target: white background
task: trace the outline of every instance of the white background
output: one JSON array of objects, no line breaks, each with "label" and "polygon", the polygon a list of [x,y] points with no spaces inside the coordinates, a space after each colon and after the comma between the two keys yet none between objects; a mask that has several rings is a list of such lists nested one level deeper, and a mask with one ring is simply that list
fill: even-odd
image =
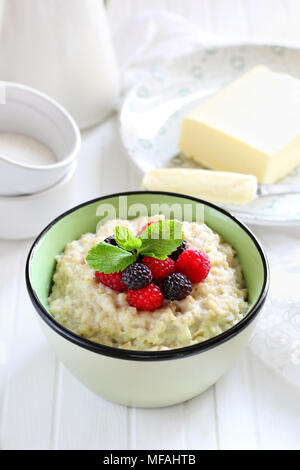
[{"label": "white background", "polygon": [[[39,330],[24,284],[24,263],[31,242],[0,241],[0,339],[6,343],[5,365],[0,365],[0,449],[245,449],[300,449],[300,392],[267,368],[248,349],[227,375],[202,395],[186,403],[165,409],[151,410],[132,409],[110,403],[98,397],[77,382],[57,360]],[[129,16],[145,9],[163,9],[183,14],[206,32],[237,37],[243,40],[252,37],[290,35],[299,46],[300,2],[285,0],[109,0],[109,21],[113,31]],[[108,121],[84,134],[73,204],[104,194],[140,188],[140,176],[128,161],[120,141],[117,116],[112,116]],[[253,228],[264,245],[271,260],[279,257],[289,239],[300,239],[300,228],[280,229]]]}]

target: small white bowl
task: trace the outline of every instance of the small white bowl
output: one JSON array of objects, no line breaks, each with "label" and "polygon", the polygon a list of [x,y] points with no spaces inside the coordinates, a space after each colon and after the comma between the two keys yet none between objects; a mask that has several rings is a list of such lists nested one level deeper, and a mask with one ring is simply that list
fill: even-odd
[{"label": "small white bowl", "polygon": [[76,161],[72,163],[70,170],[67,173],[57,184],[46,190],[32,195],[28,195],[11,197],[4,197],[0,196],[0,217],[1,221],[0,228],[0,239],[20,240],[35,237],[49,221],[58,216],[60,213],[70,209],[73,203],[73,184],[75,171],[78,163]]},{"label": "small white bowl", "polygon": [[36,193],[52,186],[60,180],[70,169],[77,156],[81,141],[80,134],[77,124],[68,112],[58,103],[43,93],[24,85],[10,82],[1,82],[1,88],[5,90],[5,101],[0,106],[0,132],[22,134],[33,138],[50,148],[57,158],[57,163],[46,165],[30,165],[13,161],[0,154],[0,196],[13,196]]}]

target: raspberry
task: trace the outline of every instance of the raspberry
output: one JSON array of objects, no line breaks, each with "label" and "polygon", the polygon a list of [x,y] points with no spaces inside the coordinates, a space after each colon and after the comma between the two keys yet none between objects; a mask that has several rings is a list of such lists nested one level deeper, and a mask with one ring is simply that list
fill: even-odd
[{"label": "raspberry", "polygon": [[137,236],[137,237],[140,236],[143,231],[147,229],[146,228],[150,225],[154,223],[154,221],[150,221],[148,222],[138,231]]},{"label": "raspberry", "polygon": [[150,269],[146,265],[137,262],[130,265],[123,271],[122,278],[123,283],[131,290],[135,290],[143,288],[149,285],[152,281],[152,274]]},{"label": "raspberry", "polygon": [[206,253],[196,249],[197,250],[185,250],[179,257],[176,263],[176,272],[180,272],[188,277],[192,283],[198,283],[204,280],[207,276],[210,270],[210,261]]},{"label": "raspberry", "polygon": [[146,287],[136,290],[127,290],[127,300],[130,305],[137,308],[139,310],[143,310],[152,311],[158,308],[162,305],[164,298],[162,293],[159,287],[152,283]]},{"label": "raspberry", "polygon": [[126,291],[127,289],[126,285],[122,282],[122,271],[109,274],[104,274],[106,273],[96,271],[95,274],[97,281],[109,287],[114,290],[121,292]]},{"label": "raspberry", "polygon": [[178,258],[188,247],[189,246],[187,241],[185,240],[183,240],[180,246],[174,251],[170,254],[170,258],[176,262]]},{"label": "raspberry", "polygon": [[160,260],[153,257],[145,256],[143,258],[143,263],[150,268],[151,271],[153,276],[153,280],[157,281],[161,281],[169,275],[175,272],[175,262],[170,258],[165,259],[167,260]]},{"label": "raspberry", "polygon": [[111,245],[118,246],[116,241],[114,235],[112,235],[108,237],[104,240],[104,242],[109,244]]},{"label": "raspberry", "polygon": [[190,280],[184,275],[180,273],[174,273],[166,278],[163,283],[163,293],[166,299],[173,300],[182,300],[190,294],[192,290],[192,285]]}]

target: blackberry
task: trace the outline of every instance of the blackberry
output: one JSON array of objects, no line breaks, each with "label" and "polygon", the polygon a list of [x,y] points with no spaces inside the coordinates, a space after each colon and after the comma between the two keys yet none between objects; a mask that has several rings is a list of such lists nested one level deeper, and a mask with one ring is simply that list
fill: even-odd
[{"label": "blackberry", "polygon": [[192,290],[192,286],[191,281],[184,275],[179,273],[175,273],[170,275],[164,280],[162,288],[163,293],[166,299],[171,300],[182,300],[190,294]]},{"label": "blackberry", "polygon": [[178,258],[188,247],[189,246],[187,241],[185,240],[183,240],[181,244],[176,250],[172,252],[169,256],[174,261],[176,262]]},{"label": "blackberry", "polygon": [[122,277],[122,281],[129,289],[133,290],[137,290],[143,288],[147,286],[151,283],[153,278],[151,270],[145,265],[141,263],[135,262],[127,267],[123,272]]},{"label": "blackberry", "polygon": [[112,235],[108,237],[104,240],[104,242],[109,244],[111,245],[118,246],[116,241],[114,235]]}]

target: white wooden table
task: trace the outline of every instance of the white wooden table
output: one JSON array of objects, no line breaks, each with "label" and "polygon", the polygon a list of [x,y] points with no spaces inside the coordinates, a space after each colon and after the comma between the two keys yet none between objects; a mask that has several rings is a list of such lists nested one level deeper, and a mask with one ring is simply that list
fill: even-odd
[{"label": "white wooden table", "polygon": [[[37,325],[24,283],[24,263],[31,241],[22,242],[0,241],[0,339],[6,343],[5,365],[0,366],[0,449],[7,449],[261,449],[300,449],[300,391],[266,368],[248,349],[226,376],[202,395],[186,403],[169,408],[154,410],[133,409],[109,403],[95,395],[75,380],[55,357]],[[110,0],[109,16],[113,30],[128,16],[145,8],[167,9],[189,17],[207,32],[236,35],[243,39],[265,32],[272,34],[289,30],[297,33],[300,17],[300,1],[284,0],[140,0]],[[74,197],[74,204],[108,193],[140,188],[140,175],[128,160],[120,142],[117,116],[112,116],[108,121],[84,134]],[[254,228],[272,259],[272,249],[279,244],[284,249],[285,237],[300,237],[300,229],[268,229]]]}]

